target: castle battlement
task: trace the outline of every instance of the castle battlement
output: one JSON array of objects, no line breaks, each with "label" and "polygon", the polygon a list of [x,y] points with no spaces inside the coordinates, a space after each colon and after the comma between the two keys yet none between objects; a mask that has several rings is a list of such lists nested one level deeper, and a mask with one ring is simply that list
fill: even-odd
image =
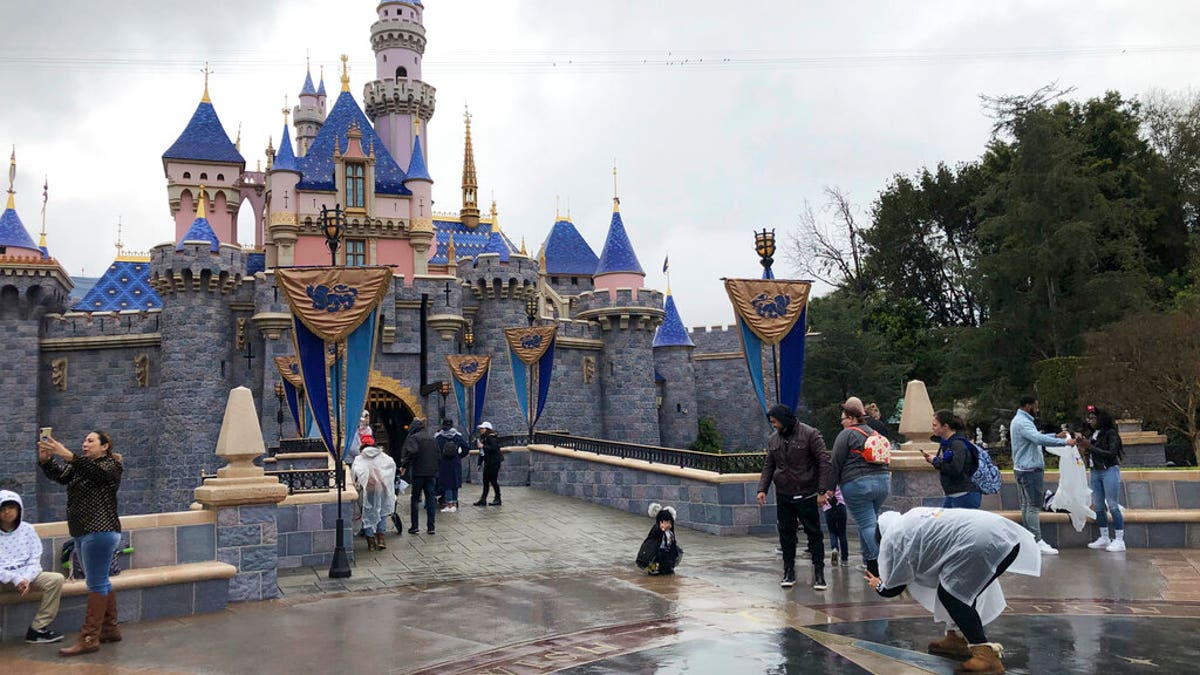
[{"label": "castle battlement", "polygon": [[536,290],[538,275],[538,264],[524,255],[512,254],[508,262],[500,262],[499,254],[489,253],[470,258],[460,259],[457,264],[456,275],[461,281],[463,285],[469,287],[477,299],[490,298],[523,298]]},{"label": "castle battlement", "polygon": [[585,291],[576,296],[574,305],[577,318],[585,319],[600,313],[634,313],[655,315],[661,319],[664,315],[664,294],[660,291],[644,288],[635,290],[631,288],[617,288],[614,293],[606,288],[599,288],[592,291]]},{"label": "castle battlement", "polygon": [[173,244],[167,243],[154,247],[151,252],[151,270],[150,285],[161,295],[171,292],[206,290],[223,294],[233,292],[242,282],[246,276],[246,253],[239,245],[221,244],[216,252],[212,252],[209,242],[184,241],[180,250]]},{"label": "castle battlement", "polygon": [[558,328],[557,334],[561,338],[569,338],[594,340],[602,338],[602,332],[596,322],[588,321],[560,319],[556,321]]},{"label": "castle battlement", "polygon": [[44,339],[55,339],[110,337],[126,335],[140,335],[157,333],[160,329],[161,309],[139,310],[93,312],[69,312],[62,314],[48,314],[46,320]]}]

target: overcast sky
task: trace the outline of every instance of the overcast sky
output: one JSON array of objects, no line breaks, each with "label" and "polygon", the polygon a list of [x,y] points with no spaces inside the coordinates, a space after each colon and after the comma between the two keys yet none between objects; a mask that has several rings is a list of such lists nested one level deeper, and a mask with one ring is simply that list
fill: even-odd
[{"label": "overcast sky", "polygon": [[[494,193],[505,233],[535,251],[554,221],[556,196],[599,255],[611,214],[612,164],[617,161],[623,219],[652,287],[665,288],[660,266],[669,251],[676,302],[687,326],[725,324],[733,319],[719,277],[759,275],[751,231],[760,227],[794,228],[803,199],[820,203],[824,185],[842,186],[865,214],[893,174],[978,158],[991,130],[978,94],[1025,93],[1054,80],[1085,98],[1113,88],[1127,95],[1190,89],[1200,68],[1200,2],[862,2],[694,1],[425,0],[428,46],[422,78],[437,88],[437,111],[429,127],[429,161],[437,210],[458,210],[465,102],[470,104],[482,202]],[[0,5],[0,147],[18,146],[17,209],[35,241],[40,227],[41,184],[49,175],[49,249],[72,274],[99,275],[113,258],[119,217],[127,250],[146,250],[173,237],[160,156],[184,128],[203,92],[202,63],[212,62],[211,100],[231,137],[241,125],[242,153],[253,170],[271,135],[278,145],[285,94],[293,106],[303,81],[306,54],[311,54],[314,77],[322,64],[331,98],[338,92],[338,54],[349,54],[354,96],[375,76],[369,38],[376,2],[357,0],[164,2],[160,0],[92,0],[87,3],[5,0]]]}]

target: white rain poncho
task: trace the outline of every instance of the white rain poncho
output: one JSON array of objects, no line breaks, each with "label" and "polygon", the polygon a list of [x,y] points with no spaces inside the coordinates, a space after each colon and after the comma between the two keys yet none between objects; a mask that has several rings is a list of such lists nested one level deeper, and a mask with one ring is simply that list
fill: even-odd
[{"label": "white rain poncho", "polygon": [[396,503],[395,487],[396,465],[394,460],[375,446],[366,446],[352,464],[351,471],[360,496],[363,526],[374,528],[385,518],[390,516],[394,511]]},{"label": "white rain poncho", "polygon": [[1052,510],[1068,510],[1072,524],[1077,532],[1082,532],[1089,518],[1094,520],[1096,515],[1091,506],[1091,491],[1088,482],[1084,463],[1076,447],[1071,446],[1045,447],[1046,451],[1060,457],[1059,469],[1060,477],[1057,489],[1048,505]]},{"label": "white rain poncho", "polygon": [[988,624],[1004,610],[1006,603],[998,580],[985,587],[1003,560],[1018,543],[1021,551],[1006,571],[1040,577],[1041,554],[1032,535],[1020,525],[996,514],[975,509],[948,509],[917,507],[902,515],[896,512],[885,512],[878,517],[878,524],[882,538],[878,560],[881,580],[887,589],[906,585],[913,598],[933,614],[936,621],[949,624],[953,621],[936,595],[939,584],[955,597],[968,605],[974,603],[983,624]]}]

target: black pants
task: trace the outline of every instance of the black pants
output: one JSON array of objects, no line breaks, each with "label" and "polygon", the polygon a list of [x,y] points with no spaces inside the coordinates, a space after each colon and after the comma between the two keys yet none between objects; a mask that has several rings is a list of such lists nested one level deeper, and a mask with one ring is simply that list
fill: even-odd
[{"label": "black pants", "polygon": [[483,491],[480,501],[486,502],[489,491],[489,487],[493,488],[495,492],[495,501],[501,501],[501,493],[498,479],[500,468],[500,463],[495,464],[484,464],[482,475]]},{"label": "black pants", "polygon": [[836,551],[840,550],[843,559],[848,559],[847,518],[847,510],[844,504],[838,503],[825,512],[825,520],[830,537],[830,549]]},{"label": "black pants", "polygon": [[436,482],[436,477],[431,476],[427,477],[412,477],[412,493],[410,503],[411,529],[419,529],[419,506],[423,495],[425,504],[427,530],[434,531],[437,509],[436,498],[434,493]]},{"label": "black pants", "polygon": [[[988,642],[981,619],[975,608],[974,602],[969,606],[956,598],[939,584],[937,591],[938,597],[967,642],[974,645]],[[1016,545],[1002,561],[993,576],[981,590],[980,594],[1008,568],[1018,555],[1020,545]]]},{"label": "black pants", "polygon": [[807,549],[810,554],[815,571],[822,571],[824,566],[824,548],[823,537],[820,525],[820,513],[816,494],[803,498],[786,495],[777,495],[777,526],[783,557],[785,572],[790,571],[794,572],[796,547],[798,540],[797,527],[802,525],[807,539]]}]

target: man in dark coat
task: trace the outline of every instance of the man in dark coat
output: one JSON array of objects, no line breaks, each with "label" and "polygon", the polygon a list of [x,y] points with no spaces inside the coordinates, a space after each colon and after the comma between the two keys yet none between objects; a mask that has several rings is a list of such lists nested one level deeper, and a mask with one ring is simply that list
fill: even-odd
[{"label": "man in dark coat", "polygon": [[777,524],[785,571],[780,586],[787,588],[795,585],[795,555],[798,525],[804,528],[813,565],[813,590],[825,590],[823,537],[820,524],[820,508],[826,503],[827,493],[834,489],[830,458],[820,433],[812,427],[799,422],[787,406],[777,405],[769,411],[769,420],[775,431],[768,440],[766,457],[758,488],[757,503],[761,506],[766,504],[768,490],[773,483],[776,490]]},{"label": "man in dark coat", "polygon": [[440,455],[436,441],[427,428],[423,419],[416,419],[411,423],[408,436],[403,446],[401,476],[407,476],[412,486],[411,506],[410,511],[412,525],[408,532],[416,535],[419,531],[419,503],[423,494],[425,502],[427,534],[435,534],[435,521],[437,510],[435,491]]}]

